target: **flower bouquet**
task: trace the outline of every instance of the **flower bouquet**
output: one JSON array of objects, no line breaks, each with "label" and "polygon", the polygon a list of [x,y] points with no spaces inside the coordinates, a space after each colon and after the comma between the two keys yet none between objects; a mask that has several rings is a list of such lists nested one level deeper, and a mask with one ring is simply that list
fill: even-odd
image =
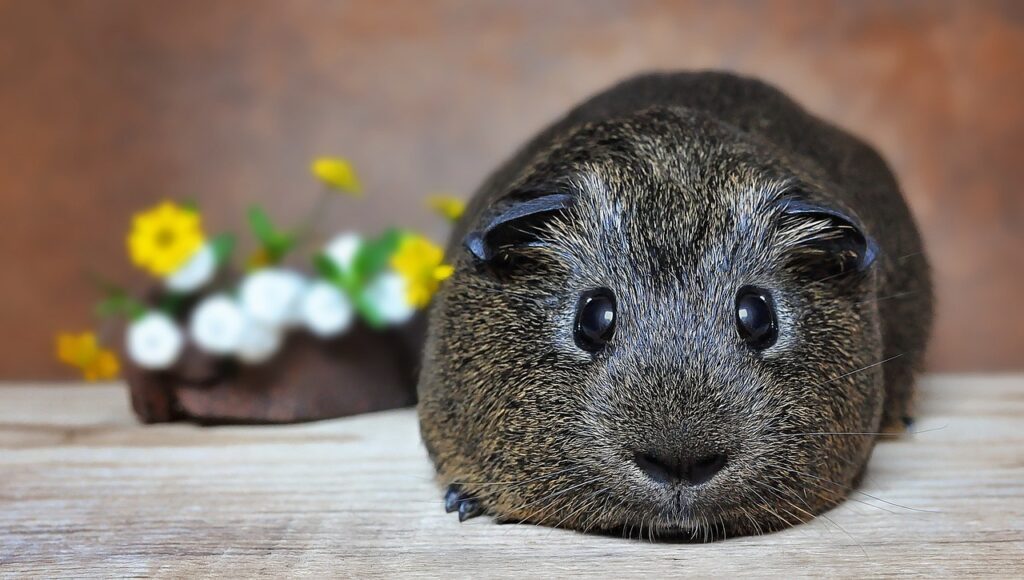
[{"label": "flower bouquet", "polygon": [[[156,279],[150,291],[138,297],[113,284],[100,282],[104,297],[96,309],[101,318],[123,320],[122,359],[93,332],[58,335],[58,358],[79,369],[87,380],[112,379],[124,370],[135,411],[144,422],[188,420],[204,423],[245,422],[287,422],[320,419],[414,404],[414,382],[423,331],[418,312],[427,306],[440,283],[451,274],[441,249],[422,235],[395,227],[369,239],[355,233],[340,234],[317,244],[315,222],[324,204],[339,193],[360,196],[362,189],[351,165],[343,159],[325,158],[313,162],[312,172],[326,185],[323,200],[302,225],[290,229],[278,227],[260,206],[249,207],[247,222],[258,248],[239,267],[232,259],[237,239],[231,234],[208,236],[196,205],[166,201],[135,216],[126,242],[131,261]],[[451,221],[459,218],[462,202],[447,195],[431,198],[430,205]],[[305,250],[304,268],[289,266]]]}]

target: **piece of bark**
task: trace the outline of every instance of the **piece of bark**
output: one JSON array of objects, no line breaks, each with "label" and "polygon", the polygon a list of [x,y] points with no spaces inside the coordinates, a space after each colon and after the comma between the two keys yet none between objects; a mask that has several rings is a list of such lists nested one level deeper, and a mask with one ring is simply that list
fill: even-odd
[{"label": "piece of bark", "polygon": [[281,350],[267,362],[257,365],[247,365],[230,359],[214,358],[190,346],[173,369],[162,372],[147,372],[128,363],[124,372],[131,391],[133,408],[143,422],[189,421],[204,424],[249,423],[285,423],[318,420],[413,405],[415,401],[415,385],[424,324],[420,317],[403,327],[379,332],[358,324],[344,336],[324,341],[305,332],[295,332],[287,336]]}]

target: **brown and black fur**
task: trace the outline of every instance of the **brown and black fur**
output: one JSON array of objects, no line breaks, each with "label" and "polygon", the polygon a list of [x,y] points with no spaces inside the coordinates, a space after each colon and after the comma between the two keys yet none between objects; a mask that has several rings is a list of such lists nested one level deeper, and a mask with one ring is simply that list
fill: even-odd
[{"label": "brown and black fur", "polygon": [[[447,506],[466,518],[484,512],[503,520],[599,531],[623,530],[631,535],[681,535],[704,539],[769,531],[805,521],[837,504],[857,485],[879,432],[901,430],[910,417],[913,386],[931,324],[931,294],[928,269],[916,228],[889,169],[873,148],[809,114],[775,88],[753,79],[710,72],[645,75],[626,81],[584,102],[542,133],[493,174],[475,195],[447,250],[457,270],[435,298],[419,386],[421,433],[442,484],[451,486]],[[728,464],[701,486],[656,484],[636,468],[635,453],[653,447],[725,454]],[[612,288],[618,301],[618,327],[606,350],[593,355],[576,347],[571,334],[579,293],[595,287]],[[734,297],[748,283],[771,289],[781,327],[777,344],[759,353],[744,347],[735,328]],[[493,241],[486,258],[465,248],[466,239],[505,208],[557,191],[572,202],[527,218]],[[860,253],[864,269],[852,268],[839,252]],[[793,213],[791,203],[810,204],[826,213]],[[863,257],[872,239],[874,260]]]}]

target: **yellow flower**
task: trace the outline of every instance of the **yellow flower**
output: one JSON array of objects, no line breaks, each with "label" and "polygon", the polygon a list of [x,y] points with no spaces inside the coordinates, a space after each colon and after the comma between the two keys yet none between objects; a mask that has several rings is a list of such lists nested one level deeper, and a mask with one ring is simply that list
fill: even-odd
[{"label": "yellow flower", "polygon": [[465,210],[465,202],[454,196],[446,194],[439,194],[428,197],[427,202],[429,207],[444,217],[453,222],[461,218]]},{"label": "yellow flower", "polygon": [[168,200],[151,209],[134,216],[132,229],[127,239],[128,248],[132,261],[138,266],[157,276],[167,276],[178,270],[201,248],[205,241],[198,212],[182,207]]},{"label": "yellow flower", "polygon": [[79,369],[82,373],[84,378],[89,381],[107,380],[117,378],[120,368],[118,358],[113,351],[101,347],[94,333],[90,332],[85,332],[80,334],[62,333],[57,336],[57,356],[60,361]]},{"label": "yellow flower", "polygon": [[406,299],[413,307],[422,308],[428,304],[442,281],[451,276],[454,270],[453,266],[443,264],[443,250],[428,240],[418,235],[409,235],[402,239],[396,252],[391,258],[391,265],[406,281]]},{"label": "yellow flower", "polygon": [[314,160],[311,165],[311,170],[314,175],[328,186],[343,192],[358,196],[362,194],[362,186],[352,165],[348,160],[340,158],[321,157]]}]

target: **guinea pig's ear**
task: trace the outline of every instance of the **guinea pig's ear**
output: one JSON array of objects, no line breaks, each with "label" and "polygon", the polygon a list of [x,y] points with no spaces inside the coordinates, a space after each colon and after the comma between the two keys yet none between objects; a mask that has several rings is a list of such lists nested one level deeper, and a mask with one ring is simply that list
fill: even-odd
[{"label": "guinea pig's ear", "polygon": [[463,244],[477,261],[487,263],[494,259],[501,250],[538,244],[537,228],[547,219],[569,207],[573,198],[570,194],[560,193],[517,192],[504,197],[496,203],[492,211],[485,213],[477,228],[467,234]]},{"label": "guinea pig's ear", "polygon": [[792,266],[801,271],[817,273],[828,276],[867,271],[877,257],[878,251],[876,243],[866,232],[862,224],[856,217],[835,209],[792,198],[780,200],[782,242],[785,247],[784,251]]}]

